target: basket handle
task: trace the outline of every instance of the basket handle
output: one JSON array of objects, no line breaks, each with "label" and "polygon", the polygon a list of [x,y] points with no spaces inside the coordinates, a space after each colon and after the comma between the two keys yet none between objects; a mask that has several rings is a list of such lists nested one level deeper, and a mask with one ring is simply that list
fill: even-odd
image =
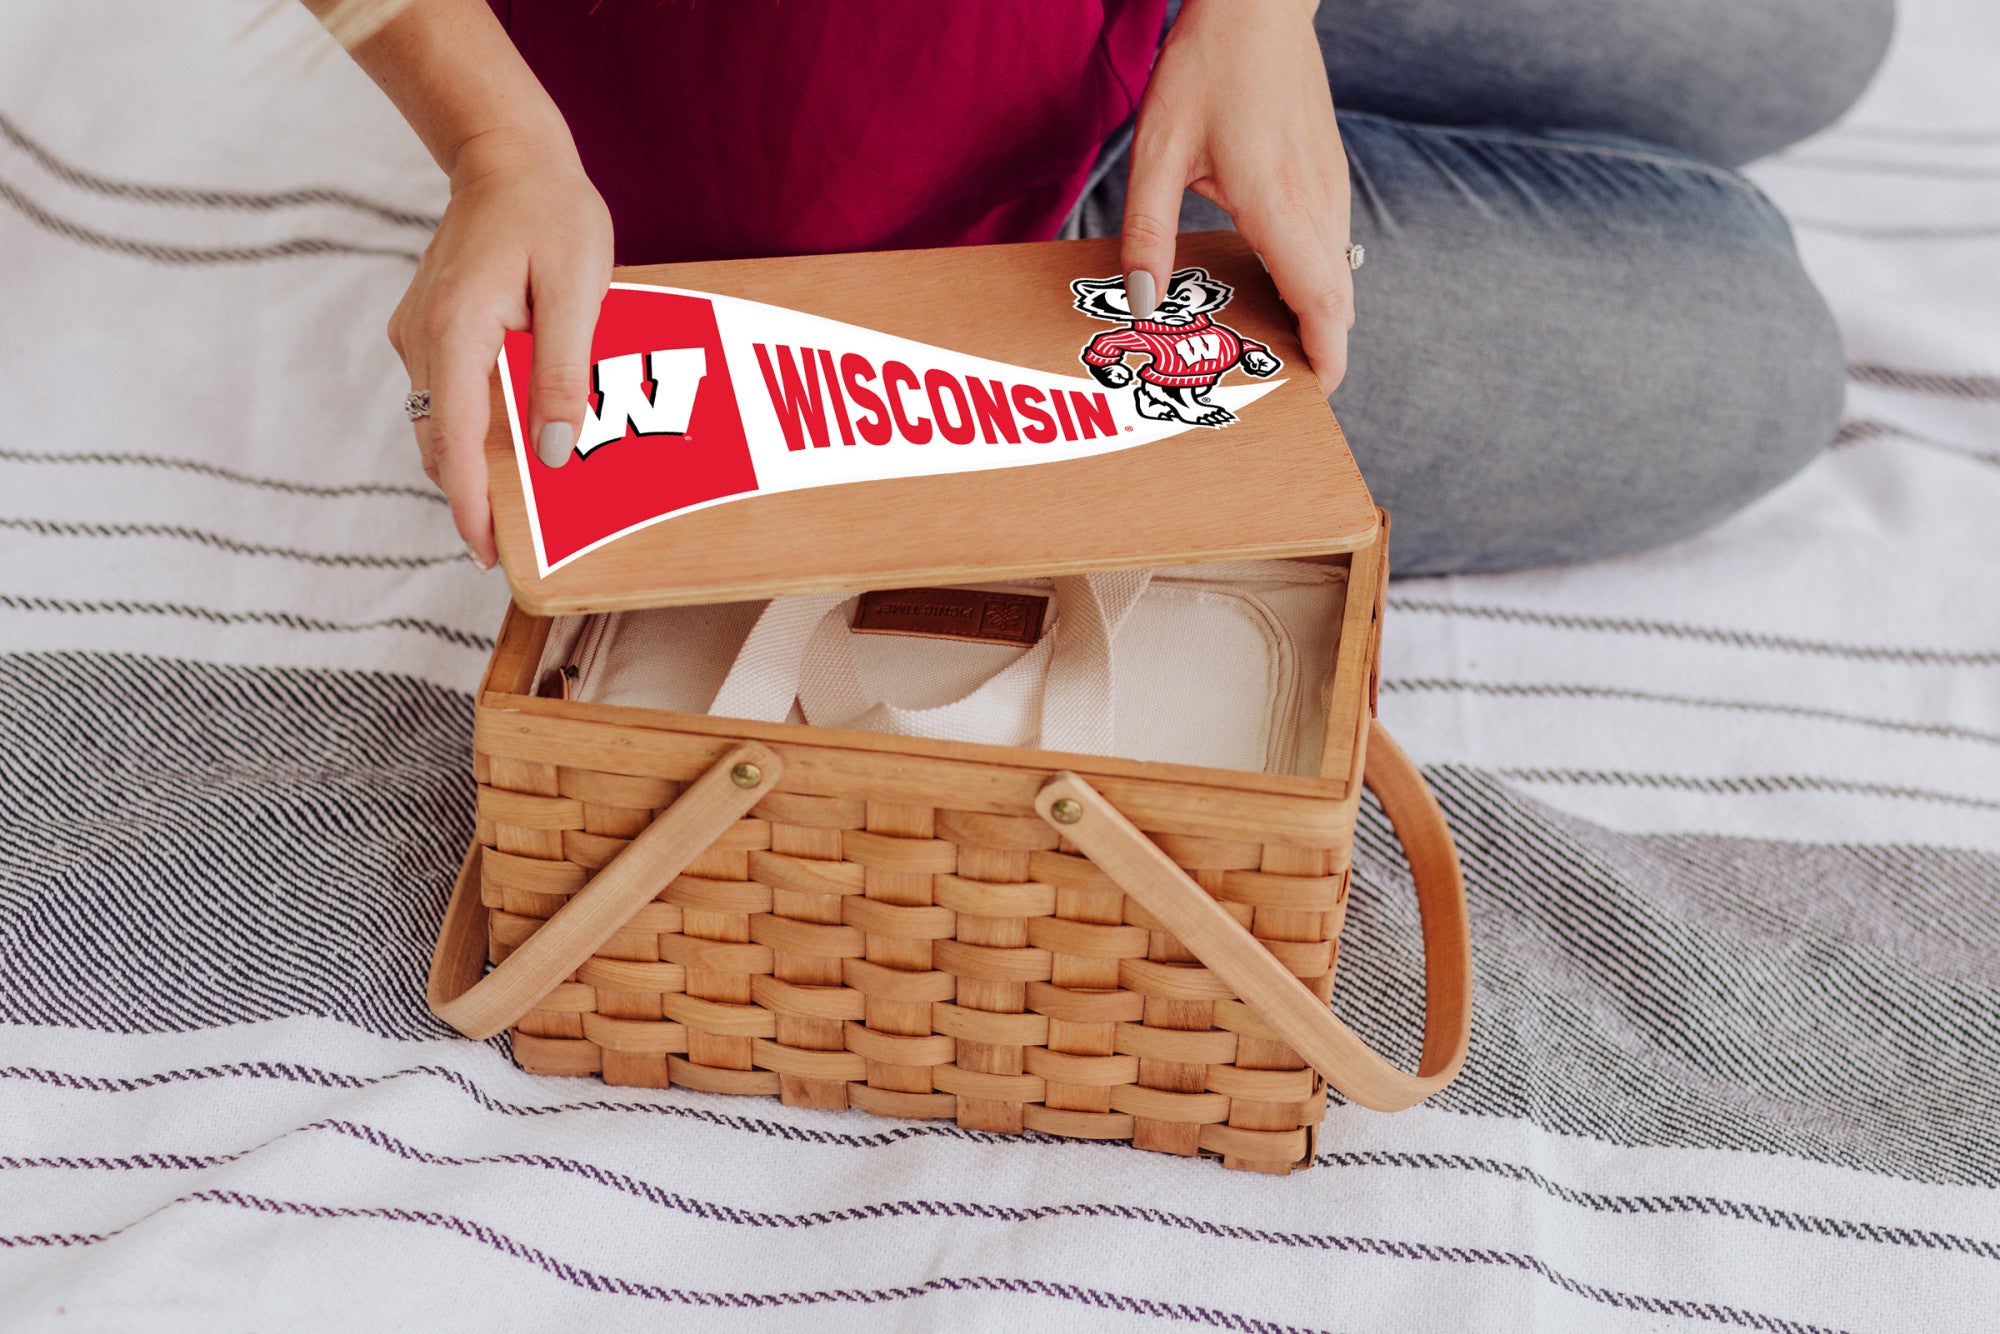
[{"label": "basket handle", "polygon": [[504,1031],[583,964],[646,903],[770,791],[782,775],[782,760],[769,747],[747,742],[728,751],[504,961],[485,974],[487,913],[478,891],[479,846],[476,841],[460,873],[438,936],[425,997],[432,1012],[469,1038],[482,1040]]},{"label": "basket handle", "polygon": [[[1379,722],[1371,722],[1364,781],[1376,794],[1406,852],[1417,891],[1425,950],[1426,1004],[1425,1040],[1416,1073],[1405,1072],[1379,1056],[1175,863],[1082,778],[1066,771],[1048,780],[1036,799],[1036,810],[1240,996],[1273,1031],[1348,1100],[1378,1111],[1401,1111],[1446,1086],[1462,1067],[1469,1043],[1471,978],[1468,917],[1459,862],[1444,816],[1420,773]],[[1052,812],[1057,801],[1075,802],[1062,813],[1077,817],[1065,822]]]}]

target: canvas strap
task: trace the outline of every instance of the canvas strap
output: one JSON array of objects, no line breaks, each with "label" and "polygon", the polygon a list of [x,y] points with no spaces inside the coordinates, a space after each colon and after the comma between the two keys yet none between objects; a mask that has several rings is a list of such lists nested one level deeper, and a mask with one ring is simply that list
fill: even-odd
[{"label": "canvas strap", "polygon": [[1150,583],[1151,571],[1129,570],[1055,579],[1057,618],[1053,630],[1032,648],[963,697],[931,708],[909,708],[871,697],[864,686],[848,628],[857,599],[838,595],[783,598],[771,602],[752,630],[709,710],[712,715],[770,722],[784,721],[796,699],[806,720],[814,726],[857,728],[894,735],[1050,749],[1070,753],[1104,754],[1113,752],[1114,644],[1118,631]]}]

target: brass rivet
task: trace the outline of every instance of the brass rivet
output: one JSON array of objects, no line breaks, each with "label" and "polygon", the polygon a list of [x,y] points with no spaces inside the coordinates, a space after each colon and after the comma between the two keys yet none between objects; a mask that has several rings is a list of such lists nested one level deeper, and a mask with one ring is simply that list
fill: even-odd
[{"label": "brass rivet", "polygon": [[734,766],[730,775],[737,786],[747,789],[755,787],[763,780],[761,767],[745,761]]},{"label": "brass rivet", "polygon": [[1063,798],[1051,803],[1050,816],[1057,823],[1066,825],[1075,824],[1082,818],[1084,811],[1080,803],[1074,799]]}]

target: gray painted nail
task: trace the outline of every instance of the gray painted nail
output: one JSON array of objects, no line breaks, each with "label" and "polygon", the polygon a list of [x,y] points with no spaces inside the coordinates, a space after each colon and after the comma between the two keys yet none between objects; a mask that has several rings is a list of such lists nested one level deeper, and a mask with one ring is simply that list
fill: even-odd
[{"label": "gray painted nail", "polygon": [[1150,318],[1155,314],[1157,297],[1154,277],[1149,271],[1135,270],[1124,277],[1129,310],[1136,318]]},{"label": "gray painted nail", "polygon": [[571,452],[575,437],[575,429],[569,422],[553,421],[544,425],[538,436],[536,453],[547,467],[558,468],[565,464]]}]

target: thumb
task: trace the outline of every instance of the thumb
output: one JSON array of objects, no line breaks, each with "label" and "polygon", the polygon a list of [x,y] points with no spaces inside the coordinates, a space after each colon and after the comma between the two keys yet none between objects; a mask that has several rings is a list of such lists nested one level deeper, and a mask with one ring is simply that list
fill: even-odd
[{"label": "thumb", "polygon": [[533,359],[529,390],[530,437],[540,460],[549,467],[560,467],[568,460],[577,441],[590,387],[589,363],[592,339],[602,298],[601,284],[595,289],[579,281],[552,281],[535,285],[532,296]]},{"label": "thumb", "polygon": [[1146,318],[1154,314],[1159,295],[1165,291],[1173,266],[1180,208],[1188,174],[1186,161],[1156,149],[1143,149],[1144,139],[1135,139],[1121,233],[1121,267],[1124,272],[1129,309],[1135,317]]}]

